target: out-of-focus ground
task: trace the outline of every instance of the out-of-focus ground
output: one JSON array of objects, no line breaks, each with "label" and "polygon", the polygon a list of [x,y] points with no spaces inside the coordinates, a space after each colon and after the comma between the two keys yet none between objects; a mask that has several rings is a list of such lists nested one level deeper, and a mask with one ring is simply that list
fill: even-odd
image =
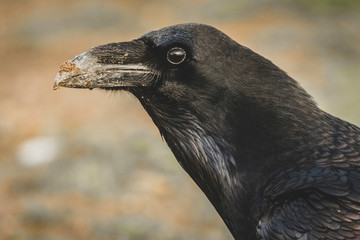
[{"label": "out-of-focus ground", "polygon": [[237,41],[270,59],[296,79],[313,95],[322,108],[355,124],[360,124],[360,5],[358,1],[334,0],[325,1],[217,0],[184,1],[140,0],[129,1],[11,0],[0,0],[0,239],[11,240],[136,239],[213,239],[232,239],[226,228],[208,201],[178,164],[159,135],[158,131],[136,99],[125,93],[107,93],[99,91],[64,89],[52,91],[53,78],[63,62],[96,45],[117,41],[131,40],[151,30],[177,23],[188,22],[200,22],[212,25],[220,29]]}]

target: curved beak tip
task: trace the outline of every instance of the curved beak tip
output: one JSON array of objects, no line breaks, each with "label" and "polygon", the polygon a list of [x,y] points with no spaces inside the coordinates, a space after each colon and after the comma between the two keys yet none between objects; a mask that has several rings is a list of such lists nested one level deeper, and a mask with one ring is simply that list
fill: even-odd
[{"label": "curved beak tip", "polygon": [[60,83],[64,80],[62,79],[61,78],[59,73],[58,73],[55,78],[55,80],[53,86],[53,90],[56,90],[60,88]]},{"label": "curved beak tip", "polygon": [[81,74],[81,72],[80,68],[75,65],[77,64],[73,62],[65,61],[60,67],[59,71],[56,76],[54,82],[53,86],[53,90],[56,90],[60,88],[60,86],[70,87],[74,87],[74,84],[70,83],[72,78]]}]

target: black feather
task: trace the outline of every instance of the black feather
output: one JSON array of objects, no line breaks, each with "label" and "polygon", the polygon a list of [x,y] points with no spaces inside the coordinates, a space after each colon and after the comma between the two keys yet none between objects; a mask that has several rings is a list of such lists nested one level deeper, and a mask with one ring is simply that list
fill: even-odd
[{"label": "black feather", "polygon": [[[269,239],[283,240],[288,239],[360,239],[360,129],[319,109],[309,94],[294,80],[268,60],[234,41],[223,33],[210,26],[195,24],[184,24],[153,31],[132,42],[100,46],[88,52],[102,64],[141,64],[151,69],[152,73],[145,76],[147,80],[143,87],[122,87],[137,97],[151,117],[181,165],[196,182],[212,203],[236,239],[242,240]],[[186,60],[177,66],[166,61],[166,52],[174,46],[186,50]],[[121,57],[129,53],[127,58]]]}]

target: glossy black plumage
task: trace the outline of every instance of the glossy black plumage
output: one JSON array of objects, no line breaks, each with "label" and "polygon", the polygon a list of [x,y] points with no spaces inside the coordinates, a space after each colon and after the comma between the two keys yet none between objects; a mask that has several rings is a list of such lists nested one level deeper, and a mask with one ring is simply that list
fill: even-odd
[{"label": "glossy black plumage", "polygon": [[[154,31],[130,42],[106,44],[89,50],[62,66],[55,83],[55,87],[100,88],[114,90],[127,90],[135,95],[150,115],[179,162],[210,200],[235,238],[240,240],[271,239],[360,239],[360,131],[358,127],[330,115],[318,108],[310,96],[294,80],[268,60],[237,43],[221,32],[212,27],[198,24],[182,24]],[[169,59],[169,52],[175,48],[177,56]]]}]

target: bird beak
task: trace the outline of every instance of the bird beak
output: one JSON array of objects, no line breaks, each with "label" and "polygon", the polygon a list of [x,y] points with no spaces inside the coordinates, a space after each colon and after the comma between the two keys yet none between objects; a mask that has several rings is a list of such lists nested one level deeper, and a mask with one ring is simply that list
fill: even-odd
[{"label": "bird beak", "polygon": [[151,85],[151,78],[147,77],[151,72],[149,68],[138,62],[137,59],[141,59],[141,55],[142,48],[140,44],[130,44],[133,42],[127,42],[121,43],[103,45],[92,49],[77,56],[74,59],[67,61],[60,66],[60,69],[55,78],[53,89],[55,90],[60,87],[79,88],[84,88],[91,89],[95,88],[114,89],[124,89],[134,87],[143,87]]}]

